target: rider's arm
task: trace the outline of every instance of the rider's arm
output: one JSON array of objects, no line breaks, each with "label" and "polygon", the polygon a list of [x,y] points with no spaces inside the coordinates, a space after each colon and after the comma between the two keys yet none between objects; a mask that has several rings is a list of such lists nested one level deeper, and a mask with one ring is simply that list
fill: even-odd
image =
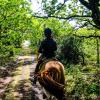
[{"label": "rider's arm", "polygon": [[41,56],[43,52],[44,42],[45,41],[42,41],[40,46],[38,50],[38,60]]},{"label": "rider's arm", "polygon": [[39,48],[38,52],[41,53],[43,52],[43,43],[44,45],[43,41],[42,41]]}]

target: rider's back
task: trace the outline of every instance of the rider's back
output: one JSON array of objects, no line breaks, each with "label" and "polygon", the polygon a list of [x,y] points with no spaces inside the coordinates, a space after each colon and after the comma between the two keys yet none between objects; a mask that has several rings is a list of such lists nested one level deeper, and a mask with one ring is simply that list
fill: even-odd
[{"label": "rider's back", "polygon": [[47,38],[41,42],[41,45],[39,49],[39,52],[42,53],[43,56],[47,58],[51,58],[55,56],[55,51],[57,50],[57,46],[55,41],[51,38],[47,39],[49,38]]}]

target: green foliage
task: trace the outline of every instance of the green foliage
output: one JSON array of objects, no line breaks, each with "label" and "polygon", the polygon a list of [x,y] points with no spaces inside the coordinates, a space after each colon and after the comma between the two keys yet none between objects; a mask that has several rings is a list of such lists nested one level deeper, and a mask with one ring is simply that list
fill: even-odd
[{"label": "green foliage", "polygon": [[77,64],[81,62],[82,62],[83,53],[82,50],[82,40],[81,39],[74,36],[73,36],[69,35],[71,36],[66,36],[65,41],[64,39],[61,47],[60,59],[62,60],[67,64],[68,63]]},{"label": "green foliage", "polygon": [[66,73],[66,80],[67,82],[66,87],[68,95],[71,95],[73,97],[78,97],[79,99],[80,100],[97,100],[97,96],[98,97],[100,92],[100,88],[99,81],[97,77],[94,77],[96,76],[94,75],[99,76],[95,74],[99,71],[99,68],[95,68],[95,71],[93,66],[85,66],[82,68],[86,67],[85,68],[91,67],[91,71],[89,70],[86,72],[83,71],[81,66],[75,65],[77,66],[70,65],[69,69],[67,66]]},{"label": "green foliage", "polygon": [[[32,31],[27,34],[24,35],[27,40],[28,38],[31,42],[31,45],[30,45],[32,49],[33,52],[37,52],[37,50],[41,41],[44,37],[44,28],[48,27],[52,29],[53,34],[54,38],[57,42],[58,46],[57,55],[60,56],[60,60],[61,60],[65,63],[75,63],[73,64],[81,63],[83,64],[88,63],[86,64],[92,63],[96,63],[96,51],[97,53],[96,48],[97,43],[96,45],[96,39],[94,38],[82,38],[79,36],[87,36],[91,35],[96,36],[94,35],[99,35],[99,31],[96,30],[96,34],[94,34],[95,30],[94,29],[90,30],[86,28],[81,28],[77,30],[70,25],[67,21],[55,19],[56,18],[42,19],[33,18],[32,21],[33,25],[32,23]],[[72,49],[68,51],[63,47],[67,47],[67,46],[71,48]],[[75,35],[75,36],[73,35],[74,33]],[[68,55],[70,56],[67,56]]]},{"label": "green foliage", "polygon": [[[43,7],[43,10],[45,14],[47,14],[48,16],[52,16],[52,15],[58,15],[59,12],[62,17],[64,15],[64,13],[62,13],[66,11],[65,7],[67,6],[60,3],[58,3],[59,0],[42,0],[42,7]],[[62,12],[62,11],[64,11]]]},{"label": "green foliage", "polygon": [[[67,17],[69,19],[75,19],[76,23],[77,21],[78,26],[85,27],[85,26],[94,27],[100,29],[99,25],[100,26],[99,22],[100,23],[99,21],[100,17],[99,12],[100,14],[100,9],[99,9],[100,7],[98,6],[99,4],[99,0],[94,0],[93,2],[88,0],[85,1],[81,0],[42,0],[41,2],[42,6],[41,9],[43,12],[42,16],[43,15],[45,14],[45,15],[50,17],[51,16],[63,17],[65,18]],[[39,14],[39,12],[36,13]],[[94,5],[95,4],[97,5]],[[91,8],[92,7],[94,8]]]},{"label": "green foliage", "polygon": [[16,52],[16,50],[14,49],[21,48],[21,44],[23,39],[23,34],[28,33],[29,30],[31,30],[31,15],[29,14],[31,11],[29,7],[29,3],[27,1],[23,0],[1,0],[0,3],[0,66],[1,64],[6,62],[6,59],[4,58],[8,58],[14,56],[14,55]]},{"label": "green foliage", "polygon": [[26,35],[25,37],[31,41],[31,45],[30,45],[32,49],[33,47],[33,51],[36,51],[37,50],[41,40],[44,38],[44,29],[48,27],[52,29],[50,30],[52,30],[54,39],[57,41],[58,47],[59,49],[59,45],[60,45],[62,40],[61,39],[64,35],[69,34],[71,33],[73,29],[70,24],[66,21],[62,21],[52,18],[44,20],[46,19],[39,19],[33,18],[32,20],[33,26],[32,24],[33,30],[31,33],[27,34]]}]

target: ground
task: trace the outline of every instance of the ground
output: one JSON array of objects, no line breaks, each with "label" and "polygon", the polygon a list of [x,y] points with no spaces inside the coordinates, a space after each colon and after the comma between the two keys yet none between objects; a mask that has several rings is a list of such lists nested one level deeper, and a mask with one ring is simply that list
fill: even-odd
[{"label": "ground", "polygon": [[46,100],[44,99],[43,98],[43,94],[44,94],[42,90],[40,85],[38,83],[35,85],[31,83],[30,78],[32,75],[34,71],[36,64],[35,60],[33,59],[36,57],[32,56],[18,56],[17,59],[18,66],[14,69],[11,71],[9,76],[6,76],[2,78],[1,76],[0,81],[0,100]]}]

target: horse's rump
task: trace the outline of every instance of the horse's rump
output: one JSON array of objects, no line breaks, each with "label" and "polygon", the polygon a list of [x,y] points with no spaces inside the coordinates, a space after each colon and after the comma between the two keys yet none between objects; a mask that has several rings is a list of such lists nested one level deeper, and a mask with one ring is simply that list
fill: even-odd
[{"label": "horse's rump", "polygon": [[50,93],[56,97],[59,98],[63,97],[64,93],[64,86],[65,82],[64,73],[64,68],[62,64],[58,61],[50,60],[52,61],[49,61],[43,65],[42,69],[39,74],[38,77],[39,83]]}]

